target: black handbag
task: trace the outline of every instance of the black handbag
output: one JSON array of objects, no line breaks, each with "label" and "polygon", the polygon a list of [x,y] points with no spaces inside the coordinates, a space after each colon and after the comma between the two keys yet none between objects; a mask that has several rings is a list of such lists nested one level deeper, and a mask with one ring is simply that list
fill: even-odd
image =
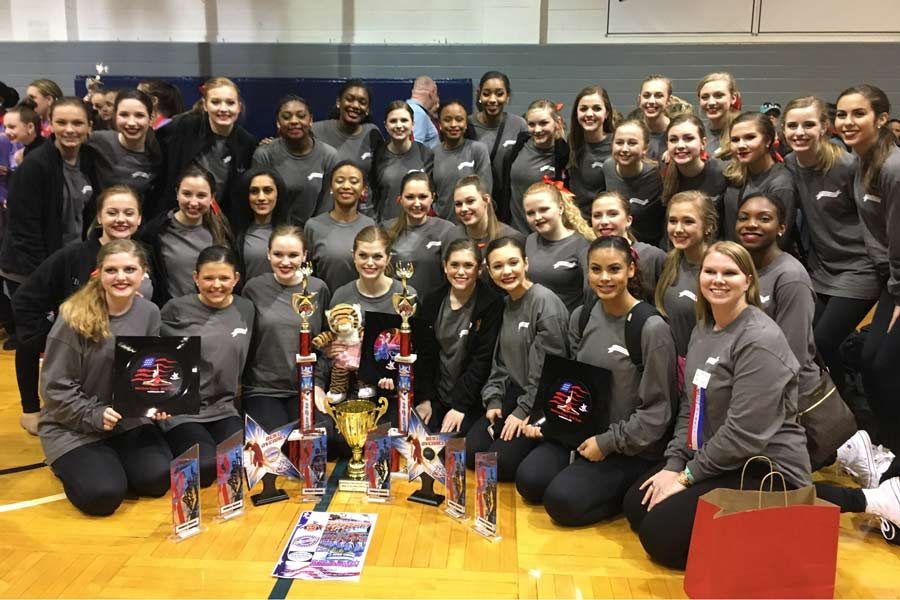
[{"label": "black handbag", "polygon": [[858,427],[854,416],[844,401],[826,369],[821,366],[821,378],[815,389],[810,393],[799,398],[799,421],[806,431],[807,445],[813,472],[829,464],[840,446],[856,433]]}]

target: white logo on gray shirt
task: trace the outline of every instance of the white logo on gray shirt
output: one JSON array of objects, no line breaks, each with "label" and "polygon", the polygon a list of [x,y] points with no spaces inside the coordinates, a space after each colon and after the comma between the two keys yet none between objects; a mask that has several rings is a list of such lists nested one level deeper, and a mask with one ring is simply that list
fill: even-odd
[{"label": "white logo on gray shirt", "polygon": [[595,161],[591,164],[591,168],[602,168],[602,164],[604,164],[600,161]]},{"label": "white logo on gray shirt", "polygon": [[134,178],[139,178],[148,179],[148,181],[151,177],[150,174],[142,171],[137,171],[132,173],[131,177]]},{"label": "white logo on gray shirt", "polygon": [[650,203],[649,199],[631,198],[630,198],[628,203],[637,204],[641,206],[645,206]]},{"label": "white logo on gray shirt", "polygon": [[626,356],[630,356],[628,350],[623,347],[619,345],[613,345],[608,348],[608,354],[615,352],[617,352]]},{"label": "white logo on gray shirt", "polygon": [[235,328],[231,333],[231,337],[235,338],[238,335],[245,335],[249,332],[247,328]]},{"label": "white logo on gray shirt", "polygon": [[463,329],[459,331],[459,337],[460,339],[469,334],[469,329]]},{"label": "white logo on gray shirt", "polygon": [[307,176],[308,181],[310,181],[314,179],[322,179],[323,177],[323,173],[316,172],[312,172]]},{"label": "white logo on gray shirt", "polygon": [[430,249],[433,247],[440,247],[442,246],[442,242],[433,240],[426,243],[426,249]]},{"label": "white logo on gray shirt", "polygon": [[474,168],[475,164],[475,161],[464,161],[460,163],[459,163],[457,167],[458,170],[462,170],[462,169],[467,167]]},{"label": "white logo on gray shirt", "polygon": [[863,195],[863,202],[870,202],[868,201],[874,202],[880,204],[882,203],[882,199],[880,197],[868,194]]},{"label": "white logo on gray shirt", "polygon": [[365,160],[372,157],[372,153],[370,152],[365,152],[361,155],[360,159],[363,160]]},{"label": "white logo on gray shirt", "polygon": [[88,194],[93,192],[93,189],[91,185],[84,185],[81,192],[84,195]]},{"label": "white logo on gray shirt", "polygon": [[718,357],[710,357],[706,359],[706,364],[711,366],[715,366],[719,361],[720,357],[716,356]]},{"label": "white logo on gray shirt", "polygon": [[518,323],[518,330],[525,329],[526,329],[530,326],[530,322],[522,321]]},{"label": "white logo on gray shirt", "polygon": [[502,145],[503,147],[507,147],[515,145],[516,141],[517,140],[505,140]]},{"label": "white logo on gray shirt", "polygon": [[678,298],[686,297],[690,298],[692,301],[697,302],[697,298],[696,294],[692,291],[688,290],[682,290],[679,294]]},{"label": "white logo on gray shirt", "polygon": [[553,269],[557,269],[561,268],[570,269],[574,268],[578,266],[576,262],[561,260],[553,264]]},{"label": "white logo on gray shirt", "polygon": [[767,296],[761,295],[760,298],[761,303],[764,304],[768,303],[770,299],[770,296]]},{"label": "white logo on gray shirt", "polygon": [[541,172],[548,171],[553,171],[555,174],[555,167],[552,165],[545,165],[540,167],[539,171]]},{"label": "white logo on gray shirt", "polygon": [[840,197],[841,191],[830,191],[824,190],[817,193],[816,198],[818,200],[824,197],[827,198],[835,198]]}]

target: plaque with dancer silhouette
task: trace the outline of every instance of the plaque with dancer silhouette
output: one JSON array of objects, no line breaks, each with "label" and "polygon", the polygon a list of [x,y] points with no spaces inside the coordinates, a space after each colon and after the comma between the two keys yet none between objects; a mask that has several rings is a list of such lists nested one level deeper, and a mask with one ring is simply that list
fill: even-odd
[{"label": "plaque with dancer silhouette", "polygon": [[610,391],[611,374],[608,370],[585,363],[548,354],[545,360],[535,405],[542,406],[545,421],[541,427],[544,438],[572,449],[576,448],[589,437],[604,432],[608,427],[608,395]]},{"label": "plaque with dancer silhouette", "polygon": [[200,407],[199,386],[200,336],[176,337],[118,336],[115,342],[113,408],[123,417],[151,417],[160,411],[170,415],[187,414],[198,414]]}]

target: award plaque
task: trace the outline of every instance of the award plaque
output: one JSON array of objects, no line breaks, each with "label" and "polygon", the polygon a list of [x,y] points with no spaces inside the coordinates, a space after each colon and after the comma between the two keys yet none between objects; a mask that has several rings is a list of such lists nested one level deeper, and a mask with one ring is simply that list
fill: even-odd
[{"label": "award plaque", "polygon": [[307,433],[301,434],[299,442],[300,454],[300,462],[298,467],[302,476],[303,484],[301,491],[301,502],[318,502],[324,496],[326,488],[327,444],[327,435],[324,429],[318,429]]},{"label": "award plaque", "polygon": [[283,453],[281,448],[295,427],[295,422],[285,425],[270,433],[265,431],[252,417],[246,414],[243,451],[243,463],[248,485],[248,490],[253,488],[259,480],[263,480],[263,491],[250,497],[251,501],[257,506],[285,500],[289,498],[283,489],[276,489],[275,478],[281,476],[300,479],[300,472]]},{"label": "award plaque", "polygon": [[612,374],[606,369],[553,355],[547,355],[538,388],[536,402],[543,407],[545,422],[540,429],[546,440],[555,442],[569,449],[575,449],[588,438],[608,429],[608,397]]},{"label": "award plaque", "polygon": [[455,519],[462,520],[466,519],[466,483],[465,438],[454,438],[447,441],[444,449],[445,455],[445,485],[447,501],[446,513]]},{"label": "award plaque", "polygon": [[444,496],[434,493],[434,481],[445,484],[446,476],[443,461],[444,450],[449,434],[430,434],[415,410],[410,412],[408,430],[405,434],[401,434],[394,438],[395,449],[405,458],[409,482],[419,478],[423,485],[407,499],[411,501],[438,507],[444,500]]},{"label": "award plaque", "polygon": [[476,494],[476,516],[473,529],[482,536],[492,541],[497,541],[501,538],[498,534],[497,502],[498,490],[497,452],[482,452],[475,455]]},{"label": "award plaque", "polygon": [[242,465],[243,447],[243,432],[238,431],[216,446],[217,486],[217,495],[219,506],[219,519],[226,520],[243,514],[243,499],[244,495]]},{"label": "award plaque", "polygon": [[199,336],[182,337],[119,336],[115,339],[115,349],[113,373],[113,407],[123,418],[136,417],[151,417],[158,412],[164,412],[170,415],[189,414],[198,415],[200,407],[199,387],[200,383],[199,370],[201,340]]},{"label": "award plaque", "polygon": [[384,432],[376,430],[370,433],[365,443],[366,479],[368,484],[367,497],[370,502],[386,502],[390,500],[391,494],[391,460],[392,438]]},{"label": "award plaque", "polygon": [[199,445],[195,445],[173,460],[170,464],[170,482],[173,525],[174,530],[171,539],[176,542],[187,538],[201,532],[200,478],[199,457]]}]

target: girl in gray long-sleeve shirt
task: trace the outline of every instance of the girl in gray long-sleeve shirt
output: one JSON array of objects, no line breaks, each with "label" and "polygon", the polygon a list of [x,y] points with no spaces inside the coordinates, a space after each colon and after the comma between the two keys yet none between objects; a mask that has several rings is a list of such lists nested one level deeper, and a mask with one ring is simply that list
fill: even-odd
[{"label": "girl in gray long-sleeve shirt", "polygon": [[467,138],[468,117],[464,106],[458,101],[451,101],[441,106],[439,116],[441,126],[440,143],[433,149],[434,155],[433,178],[436,194],[433,211],[442,219],[456,221],[453,199],[453,192],[457,181],[466,176],[477,175],[484,181],[489,192],[493,186],[493,176],[488,148],[481,142]]},{"label": "girl in gray long-sleeve shirt", "polygon": [[698,300],[697,280],[700,260],[709,244],[715,239],[717,228],[716,211],[708,196],[696,191],[677,193],[667,204],[667,232],[672,249],[668,253],[655,292],[655,304],[662,314],[668,318],[675,341],[676,349],[681,360],[687,353],[689,340],[696,321],[695,307]]},{"label": "girl in gray long-sleeve shirt", "polygon": [[335,205],[328,213],[314,217],[306,223],[304,230],[309,258],[313,262],[316,272],[324,281],[330,290],[334,290],[356,278],[353,262],[352,240],[361,230],[370,225],[374,225],[374,220],[358,212],[359,203],[366,186],[365,175],[360,168],[348,160],[336,165],[332,173],[331,190]]},{"label": "girl in gray long-sleeve shirt", "polygon": [[604,162],[603,169],[607,190],[619,192],[630,203],[633,220],[631,228],[634,235],[639,241],[658,246],[663,236],[665,208],[661,198],[662,188],[662,179],[657,165],[654,161],[644,158],[649,138],[649,130],[641,121],[627,121],[617,126],[613,140],[613,156]]},{"label": "girl in gray long-sleeve shirt", "polygon": [[279,199],[285,205],[291,222],[303,224],[312,216],[324,213],[331,209],[332,202],[326,182],[330,172],[338,161],[336,149],[314,137],[311,130],[312,114],[305,100],[297,96],[289,95],[281,99],[276,114],[276,121],[279,137],[270,144],[261,145],[254,151],[252,166],[274,168],[282,178],[286,186],[286,197]]},{"label": "girl in gray long-sleeve shirt", "polygon": [[[269,255],[270,272],[259,275],[245,285],[242,295],[253,303],[255,309],[253,349],[249,358],[244,383],[242,402],[246,412],[268,431],[298,419],[298,389],[296,357],[299,352],[299,333],[302,320],[292,306],[292,296],[302,291],[302,276],[297,272],[305,260],[306,254],[302,232],[295,226],[284,226],[275,230],[269,241]],[[311,338],[319,334],[325,325],[324,312],[330,304],[331,294],[322,279],[310,276],[307,285],[308,293],[315,294],[313,300],[316,310],[309,320]],[[319,353],[315,374],[317,388],[323,388],[327,365],[323,355]]]},{"label": "girl in gray long-sleeve shirt", "polygon": [[655,302],[654,293],[664,265],[666,253],[658,247],[636,240],[629,230],[632,222],[630,205],[619,192],[601,192],[591,205],[591,226],[597,237],[619,236],[628,239],[637,255],[639,275],[641,279],[642,295],[641,299],[652,303]]},{"label": "girl in gray long-sleeve shirt", "polygon": [[575,196],[575,201],[586,220],[590,215],[592,202],[606,187],[602,164],[612,155],[613,108],[606,90],[599,86],[588,86],[580,91],[573,101],[569,137],[570,156],[569,163],[570,187]]},{"label": "girl in gray long-sleeve shirt", "polygon": [[725,192],[720,210],[722,239],[735,240],[735,224],[738,206],[746,198],[757,195],[779,198],[785,209],[785,235],[779,239],[779,245],[784,249],[792,248],[795,240],[794,231],[797,207],[796,192],[792,177],[784,165],[778,161],[774,145],[777,135],[771,122],[767,116],[759,113],[743,113],[732,122],[730,146],[734,156],[725,169],[725,175],[730,184]]},{"label": "girl in gray long-sleeve shirt", "polygon": [[[674,436],[665,452],[666,464],[662,470],[631,488],[625,498],[625,511],[652,559],[672,567],[685,566],[697,502],[704,493],[717,488],[740,488],[741,470],[748,458],[766,455],[792,488],[811,484],[804,432],[798,421],[797,377],[800,367],[780,328],[760,309],[756,273],[748,252],[733,242],[717,242],[708,249],[701,262],[699,320],[691,339],[685,370],[688,394],[683,395]],[[757,489],[762,474],[755,466],[749,470],[745,488]]]},{"label": "girl in gray long-sleeve shirt", "polygon": [[817,98],[810,96],[792,100],[785,108],[783,123],[785,139],[793,151],[785,159],[785,166],[793,176],[803,217],[802,238],[806,243],[808,272],[816,295],[815,343],[835,381],[841,389],[845,378],[843,363],[839,348],[844,339],[851,333],[874,305],[882,289],[882,281],[866,249],[864,230],[855,201],[854,180],[858,167],[856,159],[828,139],[829,122],[825,104]]},{"label": "girl in gray long-sleeve shirt", "polygon": [[409,281],[421,295],[420,301],[430,298],[446,286],[441,259],[443,252],[456,237],[456,227],[450,222],[436,216],[429,216],[435,196],[433,184],[427,174],[420,172],[412,172],[404,176],[401,186],[400,202],[402,213],[385,226],[392,240],[391,247],[393,265],[408,264],[413,266],[414,272]]},{"label": "girl in gray long-sleeve shirt", "polygon": [[753,196],[742,202],[738,209],[736,233],[740,243],[750,254],[758,271],[761,308],[780,326],[800,366],[798,393],[801,398],[812,393],[821,380],[821,370],[815,362],[816,350],[813,332],[813,321],[815,313],[815,295],[810,278],[806,270],[798,260],[778,247],[777,240],[784,232],[784,209],[779,200],[760,196]]},{"label": "girl in gray long-sleeve shirt", "polygon": [[[594,240],[588,253],[590,286],[601,301],[594,304],[583,331],[579,331],[581,313],[588,305],[575,309],[569,324],[569,343],[577,360],[610,370],[611,378],[608,400],[609,428],[585,440],[577,449],[579,456],[570,464],[569,450],[551,441],[541,443],[523,462],[516,476],[517,489],[529,502],[542,502],[555,523],[574,526],[588,525],[618,513],[625,493],[635,480],[661,458],[676,399],[676,353],[669,327],[661,317],[653,315],[644,322],[640,336],[642,369],[638,368],[628,352],[625,329],[641,293],[629,242],[624,237],[612,236]],[[529,427],[525,432],[539,437],[537,428]]]},{"label": "girl in gray long-sleeve shirt", "polygon": [[471,455],[473,464],[475,452],[498,451],[498,473],[501,480],[512,481],[517,467],[536,443],[523,435],[523,430],[533,417],[535,398],[545,356],[551,354],[565,357],[569,356],[567,340],[568,311],[557,295],[542,285],[532,283],[527,276],[527,261],[522,243],[513,238],[505,237],[493,241],[487,246],[486,259],[492,279],[508,295],[489,379],[481,392],[487,415],[474,424],[467,437],[467,457]]},{"label": "girl in gray long-sleeve shirt", "polygon": [[376,150],[371,169],[371,182],[374,198],[374,216],[379,223],[383,223],[399,215],[399,208],[397,200],[399,196],[401,181],[406,174],[413,171],[422,171],[432,176],[434,156],[432,150],[421,143],[410,139],[414,119],[412,110],[405,101],[397,100],[388,105],[385,118],[385,126],[391,138]]},{"label": "girl in gray long-sleeve shirt", "polygon": [[528,131],[527,124],[524,118],[517,114],[506,112],[505,108],[511,97],[512,92],[509,79],[505,74],[497,71],[488,71],[482,75],[476,93],[476,103],[479,110],[468,119],[475,139],[483,143],[488,150],[492,166],[493,182],[501,180],[505,156],[515,145],[519,134]]},{"label": "girl in gray long-sleeve shirt", "polygon": [[525,249],[529,264],[529,276],[531,280],[555,291],[570,312],[582,304],[586,290],[587,250],[594,233],[582,218],[580,212],[571,200],[565,198],[555,186],[540,182],[529,187],[523,199],[526,218],[533,231],[526,240]]},{"label": "girl in gray long-sleeve shirt", "polygon": [[201,336],[200,385],[200,410],[198,415],[180,415],[159,423],[175,456],[179,455],[197,443],[200,448],[200,477],[202,486],[210,485],[216,478],[216,445],[242,429],[243,425],[235,404],[249,350],[254,321],[254,309],[250,301],[232,293],[240,275],[235,269],[237,261],[234,252],[228,247],[212,246],[200,252],[194,276],[200,294],[191,294],[170,300],[161,311],[163,336]]},{"label": "girl in gray long-sleeve shirt", "polygon": [[100,249],[97,259],[98,274],[64,303],[48,337],[40,384],[44,404],[39,425],[39,435],[47,462],[63,484],[67,497],[80,510],[90,515],[107,516],[116,510],[130,487],[142,495],[159,496],[168,490],[168,464],[172,456],[161,434],[147,419],[123,419],[112,407],[114,342],[117,335],[154,336],[159,335],[160,319],[158,307],[137,295],[147,264],[143,250],[132,240],[112,240]]}]

